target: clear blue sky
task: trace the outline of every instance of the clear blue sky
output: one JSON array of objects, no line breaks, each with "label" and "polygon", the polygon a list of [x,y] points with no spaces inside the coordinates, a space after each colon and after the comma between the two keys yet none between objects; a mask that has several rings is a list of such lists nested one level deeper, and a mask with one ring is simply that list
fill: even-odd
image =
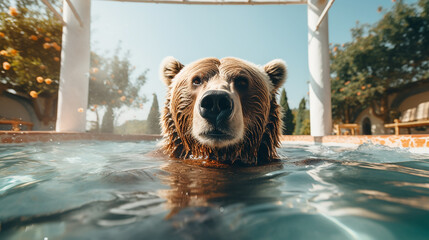
[{"label": "clear blue sky", "polygon": [[[289,104],[292,108],[296,108],[303,97],[307,97],[308,88],[307,83],[309,78],[307,58],[307,5],[236,6],[184,5],[176,5],[122,2],[102,1],[92,1],[92,25],[91,46],[92,50],[101,53],[108,51],[113,52],[120,41],[122,49],[130,51],[132,64],[136,66],[136,72],[141,72],[145,69],[149,69],[147,82],[143,91],[150,101],[144,106],[144,110],[132,113],[139,119],[146,119],[151,104],[151,94],[156,93],[161,106],[164,102],[166,88],[159,78],[159,64],[165,56],[174,56],[185,64],[204,57],[213,57],[222,58],[228,56],[232,56],[244,59],[262,65],[271,60],[277,58],[285,60],[288,66],[288,78],[284,86],[289,99]],[[351,40],[350,29],[356,25],[356,21],[363,23],[374,23],[384,15],[376,10],[381,5],[385,11],[393,6],[392,0],[336,0],[329,13],[329,42],[342,44]],[[416,2],[416,0],[410,0],[405,2]]]}]

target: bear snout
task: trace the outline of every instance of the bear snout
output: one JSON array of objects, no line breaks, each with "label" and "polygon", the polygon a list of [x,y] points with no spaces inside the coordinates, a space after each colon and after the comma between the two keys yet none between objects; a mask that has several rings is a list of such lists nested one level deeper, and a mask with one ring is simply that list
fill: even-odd
[{"label": "bear snout", "polygon": [[199,104],[199,112],[202,117],[210,123],[215,126],[219,126],[223,122],[231,117],[234,107],[234,103],[228,92],[219,90],[211,90],[204,93]]}]

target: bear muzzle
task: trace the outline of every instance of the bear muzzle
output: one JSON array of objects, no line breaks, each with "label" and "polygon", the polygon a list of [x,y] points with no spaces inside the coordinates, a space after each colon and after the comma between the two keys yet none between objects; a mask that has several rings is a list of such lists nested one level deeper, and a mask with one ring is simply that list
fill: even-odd
[{"label": "bear muzzle", "polygon": [[199,104],[199,113],[205,120],[211,124],[216,128],[221,128],[225,121],[229,120],[232,115],[234,107],[234,103],[228,92],[219,90],[211,90],[204,93]]}]

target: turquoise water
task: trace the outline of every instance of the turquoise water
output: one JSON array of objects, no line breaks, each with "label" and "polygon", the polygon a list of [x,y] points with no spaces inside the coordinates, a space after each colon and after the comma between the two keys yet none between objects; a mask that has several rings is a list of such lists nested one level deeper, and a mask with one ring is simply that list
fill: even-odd
[{"label": "turquoise water", "polygon": [[281,162],[259,167],[218,169],[206,168],[147,154],[155,149],[155,142],[87,142],[39,143],[20,145],[0,145],[0,239],[265,239],[429,239],[429,156],[379,146],[363,145],[356,149],[318,146],[297,146],[285,145],[279,152],[283,157]]}]

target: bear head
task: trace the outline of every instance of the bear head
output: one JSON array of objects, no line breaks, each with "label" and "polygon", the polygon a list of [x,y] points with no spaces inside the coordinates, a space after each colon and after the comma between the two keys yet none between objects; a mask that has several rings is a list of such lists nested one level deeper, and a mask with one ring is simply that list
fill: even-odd
[{"label": "bear head", "polygon": [[261,67],[243,60],[230,57],[221,59],[211,58],[202,59],[185,66],[172,57],[166,57],[161,66],[161,77],[168,88],[165,104],[161,119],[163,140],[161,144],[164,152],[172,157],[186,159],[207,159],[225,163],[233,163],[237,161],[246,164],[255,164],[271,161],[278,158],[276,148],[280,146],[281,125],[281,110],[276,101],[276,96],[279,88],[284,82],[286,78],[286,64],[281,60],[274,60]]}]

